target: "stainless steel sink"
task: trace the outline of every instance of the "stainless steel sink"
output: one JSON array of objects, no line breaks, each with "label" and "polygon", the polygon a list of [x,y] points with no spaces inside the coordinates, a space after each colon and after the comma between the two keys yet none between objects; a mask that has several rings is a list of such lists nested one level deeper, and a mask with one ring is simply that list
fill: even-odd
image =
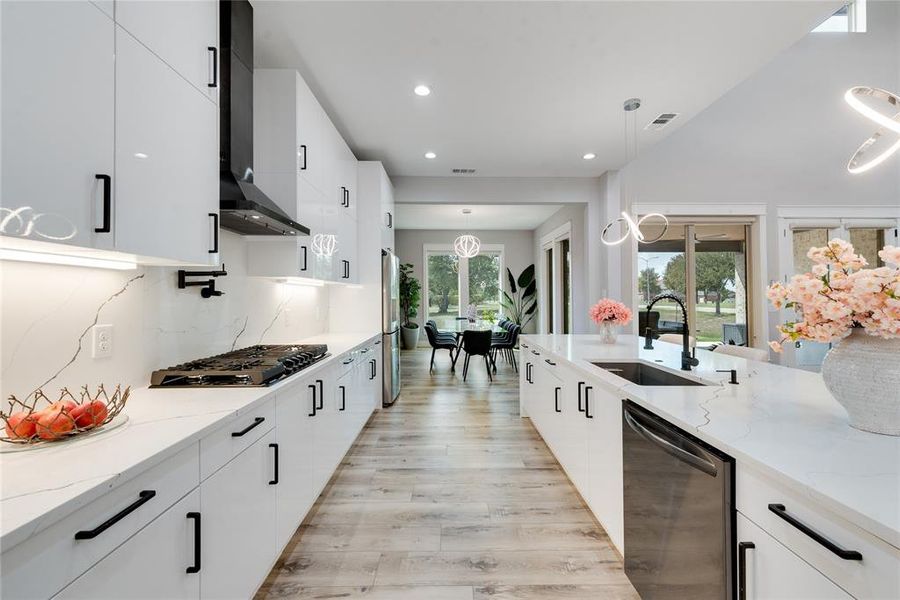
[{"label": "stainless steel sink", "polygon": [[596,366],[606,370],[615,375],[641,386],[704,386],[708,384],[674,374],[666,370],[641,362],[591,362]]}]

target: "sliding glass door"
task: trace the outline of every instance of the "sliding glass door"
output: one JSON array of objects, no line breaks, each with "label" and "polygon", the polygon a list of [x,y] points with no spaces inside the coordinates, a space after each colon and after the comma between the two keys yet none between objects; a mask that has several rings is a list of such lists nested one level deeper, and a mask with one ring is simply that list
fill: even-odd
[{"label": "sliding glass door", "polygon": [[500,301],[504,268],[502,246],[482,245],[482,251],[475,257],[468,259],[458,257],[449,245],[425,245],[425,285],[423,290],[426,310],[425,320],[435,320],[439,329],[450,329],[456,319],[467,316],[467,309],[470,304],[474,305],[479,317],[499,318],[501,311]]},{"label": "sliding glass door", "polygon": [[540,331],[548,333],[560,333],[567,334],[574,333],[572,286],[572,270],[571,225],[567,223],[541,239],[541,258],[538,274],[540,294]]}]

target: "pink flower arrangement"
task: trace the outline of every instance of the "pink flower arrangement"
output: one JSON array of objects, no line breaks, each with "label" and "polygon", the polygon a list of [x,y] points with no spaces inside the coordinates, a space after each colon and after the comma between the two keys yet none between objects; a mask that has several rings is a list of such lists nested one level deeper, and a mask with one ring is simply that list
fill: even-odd
[{"label": "pink flower arrangement", "polygon": [[603,298],[590,308],[589,314],[591,319],[597,324],[606,323],[614,325],[626,325],[631,321],[632,313],[630,309],[622,303],[608,298]]},{"label": "pink flower arrangement", "polygon": [[833,239],[825,247],[812,247],[807,254],[814,264],[810,273],[795,275],[789,284],[775,283],[768,288],[767,297],[776,309],[793,308],[798,314],[799,320],[786,322],[778,327],[783,339],[768,343],[773,350],[780,352],[784,343],[800,340],[808,340],[827,343],[847,336],[853,327],[862,327],[868,334],[888,339],[900,337],[900,248],[886,245],[878,254],[883,261],[893,265],[866,270],[867,260],[855,253],[852,245],[840,239]]}]

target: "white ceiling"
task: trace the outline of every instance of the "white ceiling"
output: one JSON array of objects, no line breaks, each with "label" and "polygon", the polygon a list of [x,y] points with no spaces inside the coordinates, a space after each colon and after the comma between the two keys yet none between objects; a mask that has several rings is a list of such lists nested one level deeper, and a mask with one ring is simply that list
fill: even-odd
[{"label": "white ceiling", "polygon": [[[452,168],[476,168],[478,176],[595,176],[626,163],[623,100],[636,95],[645,101],[637,116],[640,128],[664,111],[682,115],[661,132],[640,131],[639,148],[643,150],[663,138],[801,37],[842,4],[839,0],[747,2],[614,1],[604,2],[295,2],[255,0],[255,66],[295,68],[303,75],[359,159],[384,161],[390,175],[449,176]],[[411,93],[417,83],[428,83],[434,92],[427,98]],[[580,158],[589,151],[598,155],[592,162]],[[425,151],[435,151],[436,160],[425,160]]]},{"label": "white ceiling", "polygon": [[[560,204],[546,205],[472,205],[450,204],[396,204],[395,209],[395,227],[399,229],[438,230],[533,230],[543,223],[551,216],[565,206]],[[472,210],[467,222],[466,216],[461,212],[465,207]]]}]

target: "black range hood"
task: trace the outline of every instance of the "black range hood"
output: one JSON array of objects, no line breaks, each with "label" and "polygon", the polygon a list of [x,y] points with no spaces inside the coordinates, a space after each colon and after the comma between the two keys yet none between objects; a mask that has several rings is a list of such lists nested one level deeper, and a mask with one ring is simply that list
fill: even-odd
[{"label": "black range hood", "polygon": [[220,0],[220,72],[221,86],[219,103],[220,119],[220,227],[245,235],[309,235],[309,229],[293,220],[272,200],[253,184],[253,9],[248,0],[229,1]]}]

